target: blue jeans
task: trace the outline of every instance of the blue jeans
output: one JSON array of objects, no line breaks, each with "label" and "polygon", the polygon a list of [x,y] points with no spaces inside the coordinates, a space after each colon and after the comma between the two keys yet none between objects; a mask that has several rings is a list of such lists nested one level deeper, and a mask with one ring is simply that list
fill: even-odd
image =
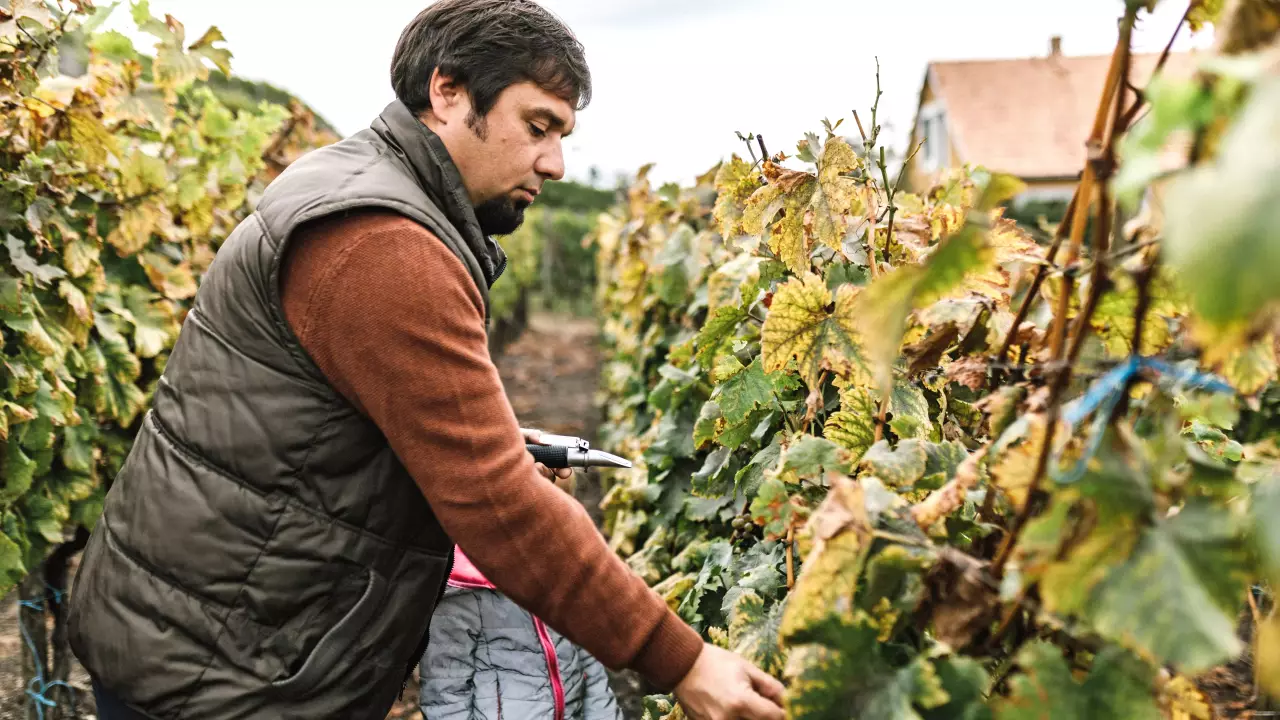
[{"label": "blue jeans", "polygon": [[93,679],[92,683],[97,711],[97,719],[102,720],[154,720],[149,716],[132,708],[119,698],[103,688],[97,681]]}]

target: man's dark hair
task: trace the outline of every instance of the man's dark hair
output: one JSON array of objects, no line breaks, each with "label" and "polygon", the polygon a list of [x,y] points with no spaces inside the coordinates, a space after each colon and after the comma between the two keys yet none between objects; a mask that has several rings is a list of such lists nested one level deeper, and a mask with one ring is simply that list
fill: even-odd
[{"label": "man's dark hair", "polygon": [[561,97],[581,111],[590,101],[591,83],[583,47],[564,23],[532,0],[439,0],[420,13],[402,32],[394,52],[391,67],[391,78],[396,97],[416,115],[429,107],[429,80],[436,67],[463,85],[470,96],[474,117],[468,122],[479,131],[501,92],[516,82],[529,81]]}]

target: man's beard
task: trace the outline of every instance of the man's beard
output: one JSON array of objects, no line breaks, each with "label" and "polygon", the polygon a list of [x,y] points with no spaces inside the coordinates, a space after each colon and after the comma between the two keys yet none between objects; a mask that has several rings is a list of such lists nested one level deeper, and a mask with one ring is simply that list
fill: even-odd
[{"label": "man's beard", "polygon": [[505,195],[484,202],[475,207],[475,214],[482,232],[486,235],[507,235],[515,231],[524,222],[524,212],[529,204],[515,200]]}]

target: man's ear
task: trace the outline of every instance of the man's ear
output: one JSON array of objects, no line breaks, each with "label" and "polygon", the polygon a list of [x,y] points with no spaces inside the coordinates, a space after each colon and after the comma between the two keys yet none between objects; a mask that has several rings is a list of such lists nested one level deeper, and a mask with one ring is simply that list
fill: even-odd
[{"label": "man's ear", "polygon": [[442,73],[438,67],[433,70],[429,83],[430,112],[435,115],[437,119],[445,123],[461,120],[466,117],[470,110],[469,98],[464,87],[450,75]]}]

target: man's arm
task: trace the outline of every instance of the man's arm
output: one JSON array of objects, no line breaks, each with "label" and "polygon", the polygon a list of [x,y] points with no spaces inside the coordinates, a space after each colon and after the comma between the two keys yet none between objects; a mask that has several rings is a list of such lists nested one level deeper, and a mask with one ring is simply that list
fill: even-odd
[{"label": "man's arm", "polygon": [[396,453],[419,485],[444,529],[501,591],[612,668],[634,668],[663,690],[671,690],[683,679],[703,651],[703,641],[608,548],[582,506],[537,473],[487,350],[481,297],[462,264],[443,243],[416,224],[399,216],[365,213],[306,228],[294,241],[281,278],[286,315],[305,348],[337,389],[381,428]]}]

